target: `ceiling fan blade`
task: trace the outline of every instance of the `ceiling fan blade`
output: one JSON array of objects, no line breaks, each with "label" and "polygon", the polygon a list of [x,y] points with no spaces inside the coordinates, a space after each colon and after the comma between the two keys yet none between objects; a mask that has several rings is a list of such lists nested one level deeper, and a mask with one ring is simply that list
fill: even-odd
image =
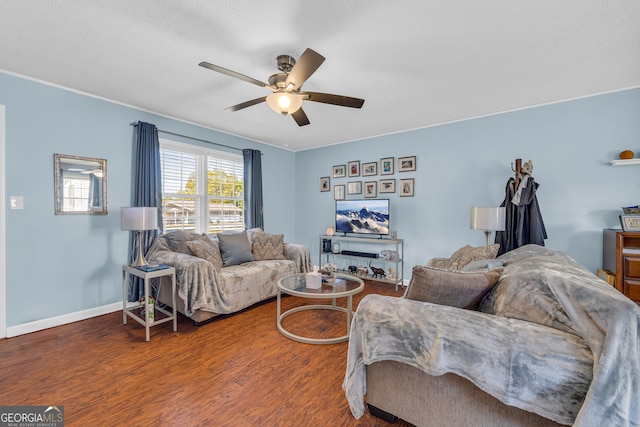
[{"label": "ceiling fan blade", "polygon": [[365,100],[363,99],[339,95],[330,94],[313,92],[302,92],[299,94],[307,96],[306,100],[317,102],[341,106],[355,108],[361,108],[363,105]]},{"label": "ceiling fan blade", "polygon": [[304,126],[310,124],[310,122],[308,118],[302,108],[300,108],[295,112],[291,114],[294,119],[299,126]]},{"label": "ceiling fan blade", "polygon": [[324,62],[325,57],[314,51],[308,48],[307,48],[300,57],[295,64],[288,75],[286,81],[287,86],[293,83],[293,89],[299,89],[303,84],[319,67]]},{"label": "ceiling fan blade", "polygon": [[225,110],[232,111],[232,112],[240,110],[257,104],[266,101],[266,96],[262,97],[247,101],[230,107],[225,108]]},{"label": "ceiling fan blade", "polygon": [[231,70],[206,62],[202,62],[198,65],[203,67],[235,78],[263,87],[271,87],[265,83],[253,78]]}]

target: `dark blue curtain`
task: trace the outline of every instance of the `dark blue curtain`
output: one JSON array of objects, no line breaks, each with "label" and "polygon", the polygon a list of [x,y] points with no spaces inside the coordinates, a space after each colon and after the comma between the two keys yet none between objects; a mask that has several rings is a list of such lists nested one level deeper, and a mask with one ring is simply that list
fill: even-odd
[{"label": "dark blue curtain", "polygon": [[246,229],[256,228],[260,228],[264,229],[263,210],[262,176],[261,159],[261,153],[259,150],[243,149],[244,171],[244,218]]},{"label": "dark blue curtain", "polygon": [[[158,207],[158,230],[150,230],[142,232],[142,240],[139,245],[144,254],[148,250],[156,236],[162,233],[161,190],[161,176],[160,153],[158,131],[155,125],[139,121],[136,127],[137,133],[136,144],[134,152],[133,183],[133,207]],[[129,301],[137,301],[144,297],[144,282],[135,276],[130,286]],[[128,262],[132,263],[137,253],[137,246],[134,234],[130,242],[130,258]]]}]

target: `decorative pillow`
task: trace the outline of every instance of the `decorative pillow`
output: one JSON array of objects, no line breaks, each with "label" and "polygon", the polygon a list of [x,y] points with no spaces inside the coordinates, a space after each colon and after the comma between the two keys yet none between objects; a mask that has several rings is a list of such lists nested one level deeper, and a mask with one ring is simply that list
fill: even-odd
[{"label": "decorative pillow", "polygon": [[260,228],[253,228],[251,229],[246,230],[247,235],[250,241],[251,242],[255,234],[264,234],[264,231]]},{"label": "decorative pillow", "polygon": [[283,234],[274,235],[265,233],[255,233],[252,237],[252,243],[251,250],[254,260],[258,261],[267,260],[287,259],[284,255]]},{"label": "decorative pillow", "polygon": [[502,260],[496,259],[483,259],[479,260],[476,260],[469,263],[459,270],[462,271],[470,271],[488,268],[492,268],[503,267],[504,264]]},{"label": "decorative pillow", "polygon": [[237,265],[247,262],[254,261],[251,251],[251,246],[246,232],[239,232],[241,233],[224,234],[220,233],[217,235],[219,242],[219,247],[224,267],[228,266]]},{"label": "decorative pillow", "polygon": [[480,270],[469,272],[454,271],[422,266],[414,266],[412,273],[412,277],[404,298],[468,309],[476,309],[484,297],[497,283],[502,273],[503,268]]},{"label": "decorative pillow", "polygon": [[453,253],[449,260],[449,263],[446,268],[450,270],[460,270],[472,261],[483,259],[495,259],[500,246],[499,244],[489,245],[490,246],[472,247],[467,245],[459,249]]},{"label": "decorative pillow", "polygon": [[170,249],[174,252],[182,253],[191,255],[190,250],[186,247],[186,242],[196,240],[201,236],[197,234],[192,232],[180,230],[166,233],[162,236],[166,241]]},{"label": "decorative pillow", "polygon": [[198,257],[206,260],[212,264],[218,270],[223,267],[223,262],[217,242],[214,242],[208,239],[206,239],[210,241],[206,241],[202,239],[191,241],[186,243],[186,245],[193,254]]}]

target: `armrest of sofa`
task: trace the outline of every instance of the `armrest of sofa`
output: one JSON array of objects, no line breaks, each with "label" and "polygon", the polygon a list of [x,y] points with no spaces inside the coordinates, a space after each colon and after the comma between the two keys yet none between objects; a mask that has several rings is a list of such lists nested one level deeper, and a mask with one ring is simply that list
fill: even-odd
[{"label": "armrest of sofa", "polygon": [[201,308],[207,307],[207,302],[211,299],[211,295],[213,284],[217,282],[217,271],[213,265],[208,261],[199,257],[170,250],[166,242],[160,238],[155,241],[146,256],[147,260],[166,264],[176,269],[176,282],[178,295],[184,303],[186,314],[191,315],[197,310]]},{"label": "armrest of sofa", "polygon": [[309,249],[305,245],[285,242],[283,246],[284,246],[284,254],[286,258],[295,262],[296,264],[296,273],[304,273],[312,271],[313,265]]}]

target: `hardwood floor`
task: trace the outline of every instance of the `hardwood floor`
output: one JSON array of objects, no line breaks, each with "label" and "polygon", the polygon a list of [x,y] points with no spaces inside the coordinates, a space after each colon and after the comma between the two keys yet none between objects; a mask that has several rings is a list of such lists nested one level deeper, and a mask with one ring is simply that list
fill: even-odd
[{"label": "hardwood floor", "polygon": [[[172,331],[170,322],[151,328],[151,342],[144,342],[144,328],[129,319],[127,326],[122,324],[122,313],[118,312],[22,336],[0,340],[0,405],[64,405],[66,426],[175,426],[391,426],[367,413],[358,421],[350,413],[342,387],[346,363],[347,343],[328,345],[312,345],[295,342],[281,335],[276,328],[276,301],[273,299],[236,314],[218,318],[205,326],[197,327],[180,315],[177,333]],[[324,337],[344,335],[345,319],[342,313],[323,310],[299,312],[285,319],[284,324],[294,333]],[[364,291],[354,297],[354,308],[364,295],[371,293],[401,296],[402,288],[396,293],[392,285],[367,282]],[[292,297],[283,297],[283,310],[306,303],[319,303]],[[393,426],[405,427],[411,425],[399,420]]]}]

